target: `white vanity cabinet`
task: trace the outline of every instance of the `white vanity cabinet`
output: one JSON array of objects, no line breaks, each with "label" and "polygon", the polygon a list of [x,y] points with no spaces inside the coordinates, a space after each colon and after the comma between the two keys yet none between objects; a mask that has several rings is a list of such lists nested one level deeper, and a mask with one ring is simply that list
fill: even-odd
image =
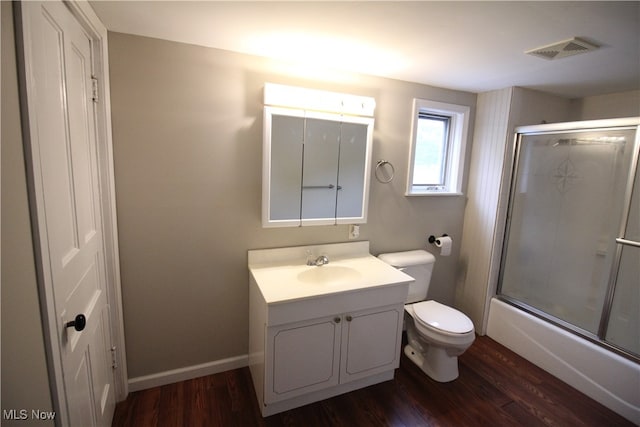
[{"label": "white vanity cabinet", "polygon": [[[320,246],[249,251],[250,288],[249,293],[249,366],[262,415],[267,416],[391,379],[400,362],[403,312],[411,277],[368,254],[368,241]],[[310,251],[329,255],[330,263],[322,267],[304,265],[305,254]]]},{"label": "white vanity cabinet", "polygon": [[276,402],[392,370],[398,367],[402,326],[403,304],[349,313],[267,328],[266,341],[267,350],[265,355],[272,358],[271,368],[266,371],[265,394],[265,403]]}]

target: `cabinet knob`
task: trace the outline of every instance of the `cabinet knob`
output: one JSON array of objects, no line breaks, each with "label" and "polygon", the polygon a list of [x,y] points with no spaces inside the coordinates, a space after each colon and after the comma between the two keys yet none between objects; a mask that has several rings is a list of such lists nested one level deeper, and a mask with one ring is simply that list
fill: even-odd
[{"label": "cabinet knob", "polygon": [[352,321],[352,316],[348,315],[347,314],[346,319],[349,323],[350,322]]},{"label": "cabinet knob", "polygon": [[341,318],[339,317],[335,317],[334,320],[335,323],[339,323],[341,322]]}]

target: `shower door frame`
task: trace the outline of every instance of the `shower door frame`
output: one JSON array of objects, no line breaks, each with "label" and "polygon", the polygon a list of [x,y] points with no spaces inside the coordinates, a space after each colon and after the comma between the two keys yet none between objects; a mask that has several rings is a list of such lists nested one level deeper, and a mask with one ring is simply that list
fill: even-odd
[{"label": "shower door frame", "polygon": [[[639,166],[640,148],[640,117],[582,121],[524,126],[516,127],[511,150],[507,150],[503,178],[503,186],[509,187],[502,239],[501,255],[496,293],[497,298],[524,311],[633,361],[640,362],[640,356],[630,352],[623,348],[605,340],[612,307],[618,271],[622,254],[622,247],[628,243],[623,237],[625,232],[631,205],[635,175],[640,172]],[[524,136],[569,133],[588,131],[611,131],[613,130],[635,130],[635,137],[632,143],[633,151],[626,179],[625,193],[623,199],[623,210],[618,222],[615,252],[614,251],[597,334],[589,331],[530,305],[517,299],[501,293],[514,201],[519,166],[521,141]]]}]

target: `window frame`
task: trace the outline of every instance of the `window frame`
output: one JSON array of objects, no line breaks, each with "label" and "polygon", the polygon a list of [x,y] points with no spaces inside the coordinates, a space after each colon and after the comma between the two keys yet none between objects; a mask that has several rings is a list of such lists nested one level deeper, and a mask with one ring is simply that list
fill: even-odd
[{"label": "window frame", "polygon": [[[470,110],[469,106],[453,104],[414,98],[413,107],[411,141],[407,179],[406,196],[463,195],[462,187]],[[444,182],[435,184],[414,184],[415,154],[417,146],[418,126],[421,116],[432,116],[436,118],[447,118],[449,124],[447,133],[446,150],[443,157]]]},{"label": "window frame", "polygon": [[[442,142],[443,147],[442,162],[440,165],[440,179],[436,182],[427,182],[416,184],[413,175],[412,178],[412,186],[415,186],[419,188],[430,187],[440,187],[445,188],[447,183],[447,179],[449,172],[449,160],[451,141],[451,125],[452,121],[450,115],[435,114],[431,112],[419,111],[417,116],[416,137],[417,138],[418,129],[421,120],[425,120],[438,121],[444,123],[444,138]],[[414,154],[414,161],[415,159],[415,152]],[[414,170],[415,168],[415,161],[414,163]]]}]

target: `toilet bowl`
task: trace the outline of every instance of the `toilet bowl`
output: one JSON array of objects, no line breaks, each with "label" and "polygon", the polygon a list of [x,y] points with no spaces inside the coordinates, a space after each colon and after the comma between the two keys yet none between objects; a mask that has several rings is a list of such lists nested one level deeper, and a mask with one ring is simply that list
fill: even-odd
[{"label": "toilet bowl", "polygon": [[436,301],[426,299],[435,258],[432,254],[422,250],[416,250],[378,255],[380,259],[395,267],[400,269],[415,279],[414,283],[410,284],[405,311],[405,324],[407,332],[408,344],[404,347],[404,352],[411,361],[430,377],[439,382],[447,382],[455,380],[459,375],[457,358],[475,341],[475,332],[473,323],[464,313]]},{"label": "toilet bowl", "polygon": [[408,344],[404,350],[405,354],[430,377],[439,382],[448,382],[456,379],[459,375],[457,357],[463,353],[475,340],[475,333],[473,324],[469,318],[459,311],[432,300],[411,304],[407,304],[404,309],[408,315],[406,321]]}]

